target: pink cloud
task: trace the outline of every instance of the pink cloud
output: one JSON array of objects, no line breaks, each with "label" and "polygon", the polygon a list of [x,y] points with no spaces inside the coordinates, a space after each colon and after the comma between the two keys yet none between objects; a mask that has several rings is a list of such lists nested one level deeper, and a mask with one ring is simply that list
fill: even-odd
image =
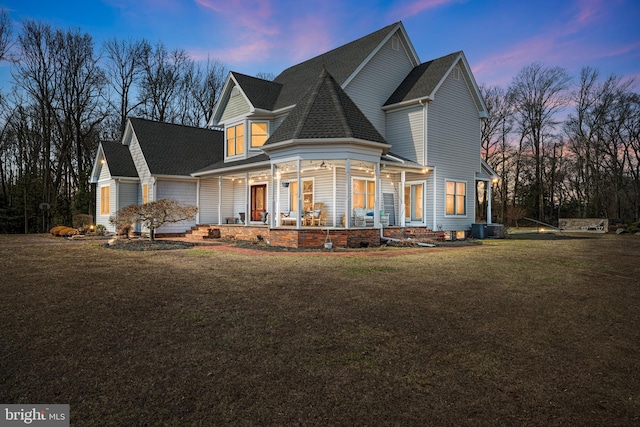
[{"label": "pink cloud", "polygon": [[310,58],[327,51],[334,47],[330,35],[332,32],[327,21],[319,16],[308,16],[296,21],[291,27],[289,37],[289,42],[291,49],[288,56],[295,62],[299,62]]},{"label": "pink cloud", "polygon": [[403,3],[390,11],[390,15],[398,18],[393,19],[405,19],[409,17],[414,16],[424,11],[448,4],[461,2],[461,0],[415,0],[404,5]]}]

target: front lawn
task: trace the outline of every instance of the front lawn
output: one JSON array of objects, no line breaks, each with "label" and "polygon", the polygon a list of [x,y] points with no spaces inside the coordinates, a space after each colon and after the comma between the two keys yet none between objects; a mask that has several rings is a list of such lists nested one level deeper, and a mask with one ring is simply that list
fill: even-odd
[{"label": "front lawn", "polygon": [[638,425],[640,414],[640,238],[632,236],[591,235],[552,239],[531,239],[522,236],[475,245],[406,251],[393,249],[327,256],[310,253],[257,252],[246,254],[198,248],[168,251],[120,251],[103,248],[99,242],[81,242],[0,235],[0,403],[69,403],[73,426],[171,425],[545,425]]}]

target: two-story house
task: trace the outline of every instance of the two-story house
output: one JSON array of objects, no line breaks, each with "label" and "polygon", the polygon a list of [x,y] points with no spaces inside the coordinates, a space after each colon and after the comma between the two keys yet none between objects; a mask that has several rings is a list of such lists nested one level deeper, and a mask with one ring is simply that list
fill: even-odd
[{"label": "two-story house", "polygon": [[[238,226],[226,224],[240,218],[242,227],[258,230],[253,233],[235,231],[236,236],[267,236],[273,244],[302,246],[315,229],[317,237],[327,232],[343,245],[352,246],[357,242],[379,243],[381,233],[397,235],[408,229],[423,229],[465,232],[477,221],[490,221],[490,181],[498,177],[480,158],[481,120],[487,116],[487,110],[464,53],[457,52],[422,64],[402,24],[398,22],[359,39],[285,70],[271,82],[234,72],[229,73],[210,125],[217,130],[208,130],[211,140],[202,155],[216,160],[197,168],[195,164],[185,177],[195,191],[195,203],[199,208],[197,223],[237,230]],[[100,151],[93,174],[95,182],[107,182],[111,176],[102,176]],[[192,145],[185,132],[184,138],[170,142],[164,135],[162,144]],[[476,218],[477,204],[483,208],[484,218]],[[133,135],[141,122],[130,121]]]}]

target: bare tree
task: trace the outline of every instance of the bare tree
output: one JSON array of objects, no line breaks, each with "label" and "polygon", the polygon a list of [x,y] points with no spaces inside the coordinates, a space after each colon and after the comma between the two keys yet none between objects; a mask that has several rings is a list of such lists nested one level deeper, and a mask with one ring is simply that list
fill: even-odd
[{"label": "bare tree", "polygon": [[545,196],[543,179],[546,156],[545,150],[549,145],[559,123],[558,114],[568,103],[568,95],[567,91],[570,78],[564,69],[559,67],[545,67],[537,62],[522,69],[513,80],[510,89],[513,96],[514,106],[521,133],[525,141],[531,149],[535,171],[531,190],[535,205],[536,214],[539,220],[544,220],[545,204]]},{"label": "bare tree", "polygon": [[141,85],[139,99],[141,105],[139,109],[141,115],[152,120],[171,122],[175,122],[178,115],[176,107],[176,97],[189,61],[186,51],[182,49],[176,49],[170,52],[166,48],[162,43],[158,43],[143,59],[144,74]]},{"label": "bare tree", "polygon": [[12,43],[13,31],[12,22],[10,17],[4,8],[0,13],[0,61],[6,59],[8,51]]},{"label": "bare tree", "polygon": [[106,54],[105,67],[108,78],[110,83],[117,95],[116,99],[110,103],[112,109],[117,112],[119,119],[119,123],[118,132],[115,139],[120,139],[124,131],[127,119],[132,112],[140,105],[142,101],[133,102],[133,90],[141,81],[144,71],[143,67],[144,63],[143,58],[148,57],[151,47],[146,40],[135,40],[131,39],[125,40],[119,40],[115,37],[105,41],[103,47]]},{"label": "bare tree", "polygon": [[508,203],[508,188],[510,181],[508,171],[513,152],[509,139],[514,127],[514,115],[512,101],[508,92],[497,86],[489,87],[481,86],[481,91],[489,112],[489,117],[483,121],[481,131],[482,157],[492,168],[500,173],[501,179],[499,185],[494,188],[498,191],[492,194],[495,199],[499,200],[500,209],[498,216],[500,221],[506,221],[506,207]]}]

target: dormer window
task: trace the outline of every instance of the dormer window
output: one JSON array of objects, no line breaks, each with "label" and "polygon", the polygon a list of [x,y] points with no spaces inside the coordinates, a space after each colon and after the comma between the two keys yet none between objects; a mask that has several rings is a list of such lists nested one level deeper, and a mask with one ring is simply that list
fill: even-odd
[{"label": "dormer window", "polygon": [[226,141],[227,156],[229,157],[238,155],[243,154],[244,142],[244,124],[239,124],[227,128]]},{"label": "dormer window", "polygon": [[251,122],[251,148],[258,148],[263,146],[266,141],[268,137],[268,122]]}]

